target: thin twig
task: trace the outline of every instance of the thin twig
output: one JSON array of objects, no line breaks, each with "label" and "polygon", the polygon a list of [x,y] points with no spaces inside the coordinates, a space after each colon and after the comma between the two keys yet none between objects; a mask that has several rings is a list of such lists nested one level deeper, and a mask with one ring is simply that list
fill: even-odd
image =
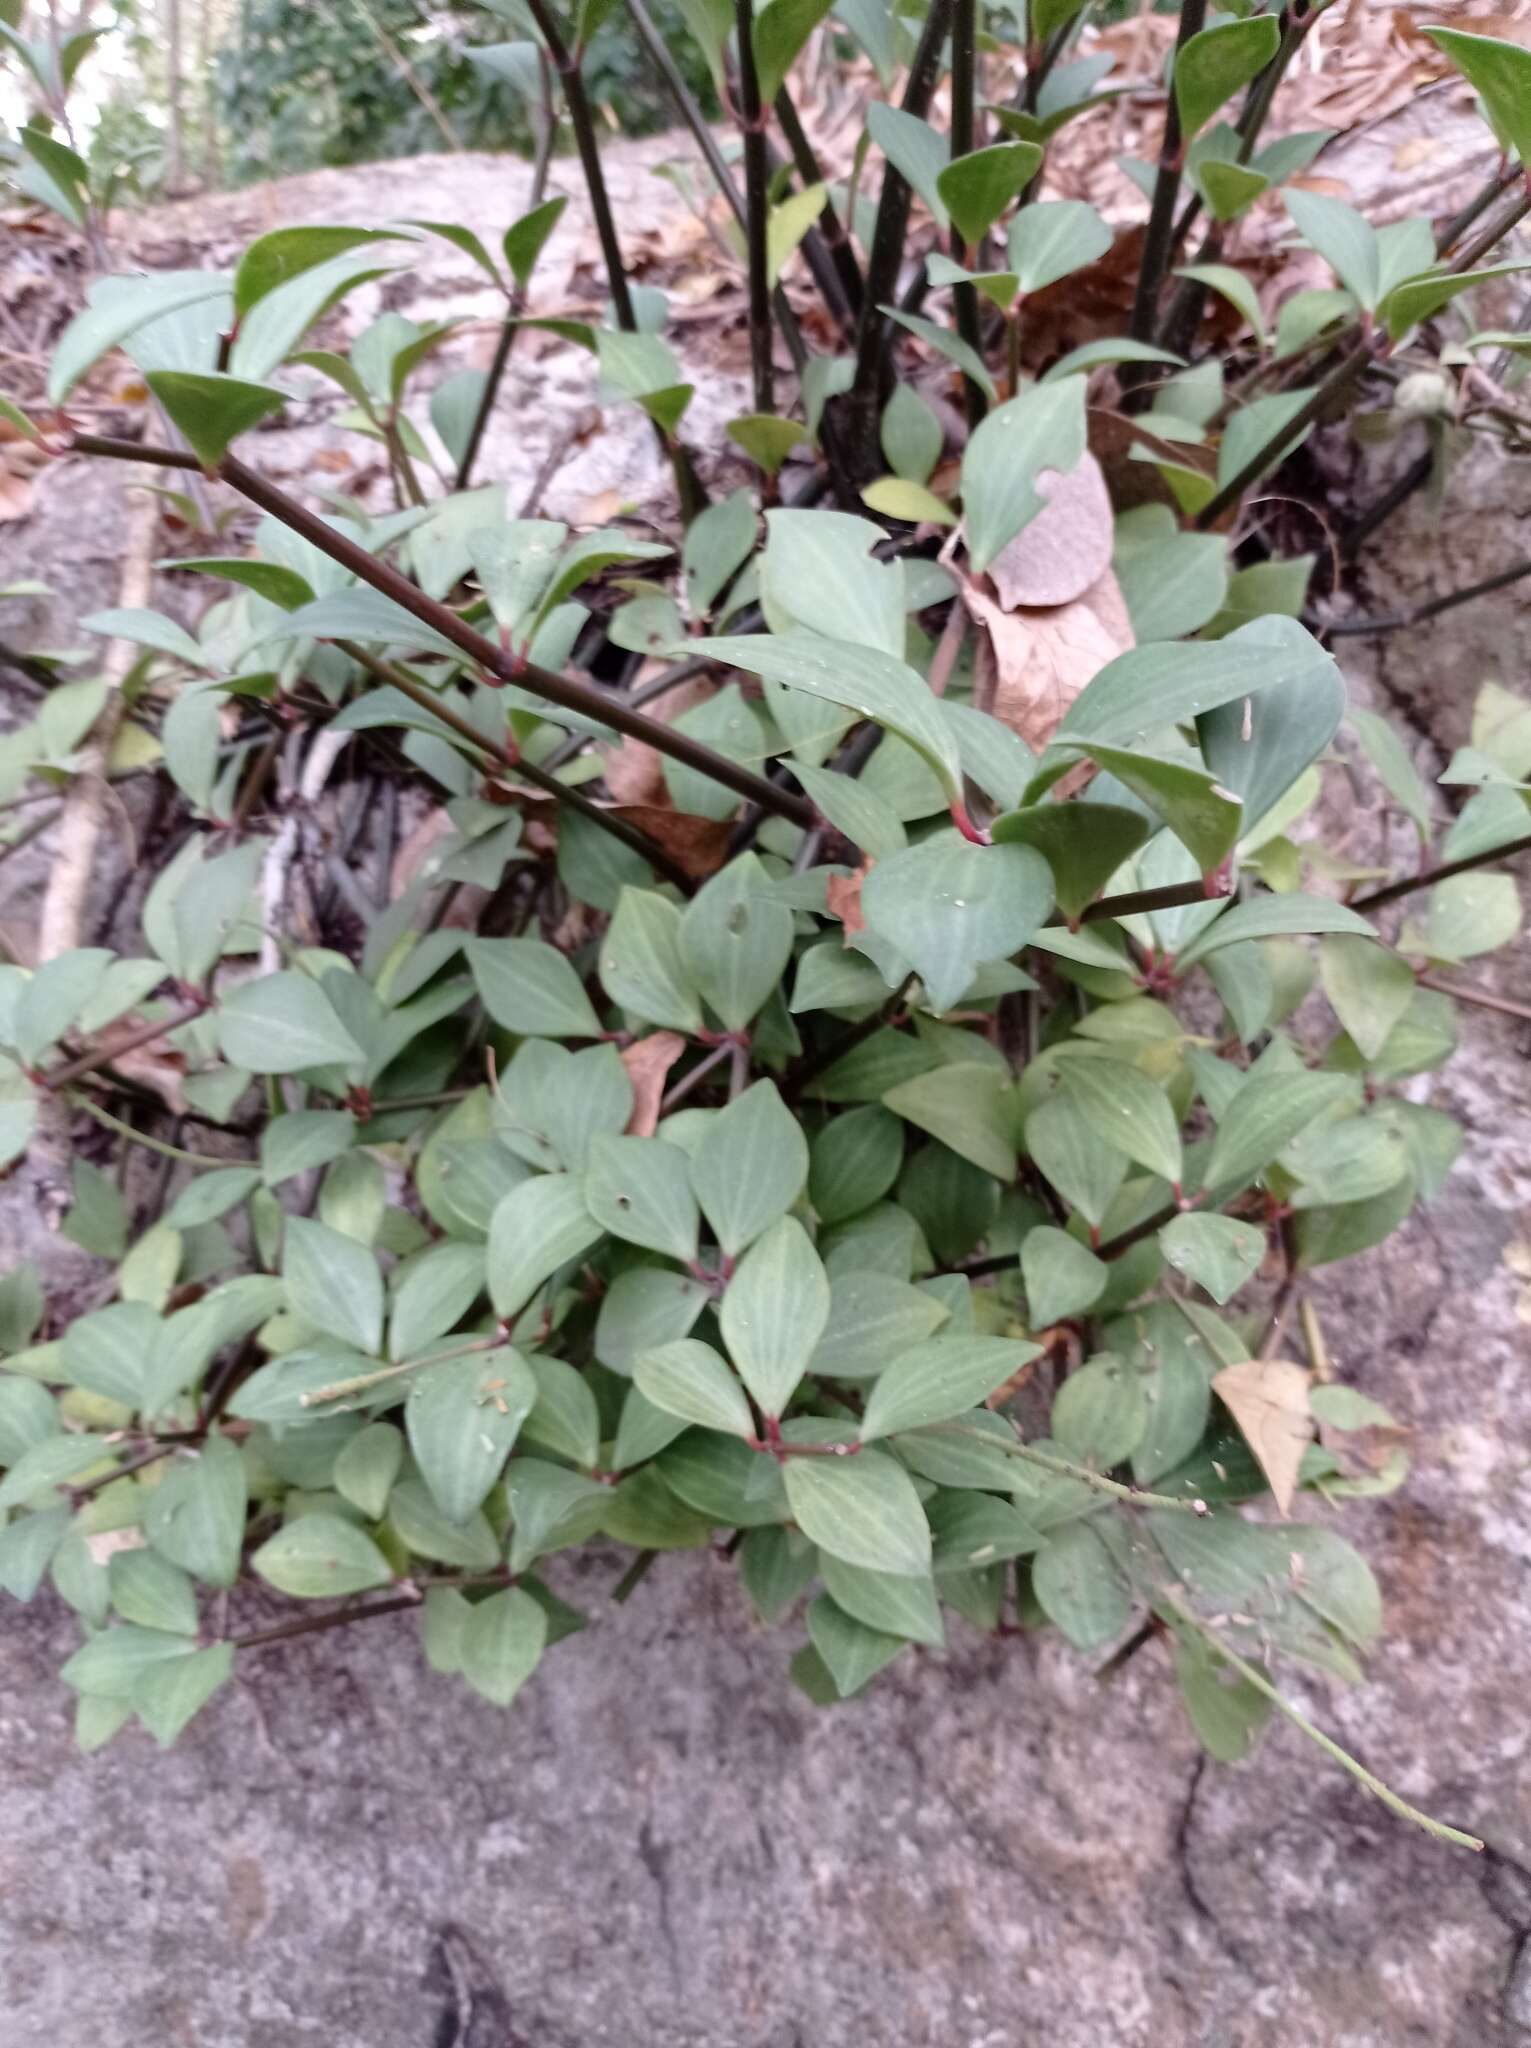
[{"label": "thin twig", "polygon": [[1461,874],[1514,857],[1531,849],[1531,834],[1395,882],[1352,900],[1349,907],[1356,910],[1373,909]]},{"label": "thin twig", "polygon": [[745,229],[749,307],[749,328],[753,401],[756,413],[771,414],[774,410],[774,390],[768,245],[769,207],[765,123],[753,46],[754,0],[735,0],[736,53],[745,181]]},{"label": "thin twig", "polygon": [[1526,557],[1508,568],[1466,586],[1403,611],[1356,619],[1347,619],[1323,626],[1319,631],[1327,638],[1364,636],[1385,633],[1421,624],[1478,597],[1509,586],[1531,574],[1531,557]]},{"label": "thin twig", "polygon": [[[1156,179],[1137,281],[1129,331],[1135,341],[1151,342],[1156,325],[1159,295],[1170,258],[1174,232],[1174,213],[1185,157],[1178,100],[1172,68]],[[1206,0],[1182,0],[1173,63],[1205,22]]]},{"label": "thin twig", "polygon": [[1198,1497],[1176,1497],[1152,1493],[1114,1481],[1088,1468],[1039,1450],[1018,1440],[1008,1439],[970,1425],[952,1422],[932,1426],[932,1433],[960,1436],[1017,1457],[1055,1475],[1076,1481],[1108,1497],[1139,1508],[1190,1514],[1199,1518],[1209,1518],[1211,1511],[1207,1503]]},{"label": "thin twig", "polygon": [[83,1092],[71,1092],[68,1099],[71,1106],[83,1110],[96,1121],[132,1142],[169,1160],[183,1162],[200,1168],[223,1169],[240,1167],[253,1163],[246,1160],[216,1156],[187,1150],[139,1131],[131,1125],[108,1112]]},{"label": "thin twig", "polygon": [[204,1014],[210,1006],[209,998],[198,994],[164,1020],[149,1023],[123,1037],[85,1052],[75,1059],[53,1068],[39,1077],[39,1086],[50,1093],[55,1093],[127,1053],[152,1043],[194,1021]]},{"label": "thin twig", "polygon": [[1196,1631],[1228,1666],[1331,1758],[1399,1816],[1421,1827],[1434,1837],[1479,1852],[1485,1847],[1481,1839],[1436,1821],[1398,1795],[1323,1732],[1284,1696],[1258,1667],[1235,1652],[1217,1630],[1203,1620],[1174,1592],[1166,1588],[1157,1596],[1184,1624]]},{"label": "thin twig", "polygon": [[1415,978],[1418,985],[1446,994],[1455,1000],[1486,1009],[1531,1023],[1531,1005],[1523,1004],[1489,991],[1468,987],[1428,973],[1418,973]]}]

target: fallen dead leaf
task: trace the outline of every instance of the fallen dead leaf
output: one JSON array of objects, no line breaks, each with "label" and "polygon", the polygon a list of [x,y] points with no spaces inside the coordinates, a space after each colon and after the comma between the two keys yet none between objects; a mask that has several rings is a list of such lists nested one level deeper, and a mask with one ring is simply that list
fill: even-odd
[{"label": "fallen dead leaf", "polygon": [[1048,608],[1007,611],[970,583],[963,585],[963,598],[970,613],[988,632],[996,667],[990,713],[1019,734],[1037,754],[1049,744],[1077,696],[1100,669],[1135,644],[1126,606],[1113,572],[1109,568],[1073,602]]},{"label": "fallen dead leaf", "polygon": [[652,1136],[656,1130],[666,1079],[671,1068],[687,1047],[684,1037],[672,1031],[657,1031],[640,1039],[619,1054],[633,1086],[634,1107],[626,1127],[626,1134],[643,1137]]},{"label": "fallen dead leaf", "polygon": [[1036,484],[1046,506],[997,556],[987,571],[1004,608],[1063,605],[1081,597],[1110,567],[1113,544],[1113,512],[1102,469],[1088,451],[1073,471],[1041,471]]},{"label": "fallen dead leaf", "polygon": [[831,875],[826,882],[826,909],[828,914],[841,919],[844,929],[843,941],[847,946],[851,939],[866,928],[861,906],[862,887],[872,865],[871,861],[864,860],[849,876]]},{"label": "fallen dead leaf", "polygon": [[1303,1452],[1314,1431],[1309,1408],[1309,1375],[1304,1368],[1288,1360],[1249,1360],[1226,1367],[1212,1378],[1212,1387],[1228,1409],[1269,1482],[1279,1513],[1285,1518],[1289,1514]]},{"label": "fallen dead leaf", "polygon": [[[177,1053],[167,1050],[162,1043],[153,1043],[116,1054],[110,1061],[114,1069],[128,1079],[152,1090],[173,1114],[184,1115],[191,1106],[184,1094],[185,1060]],[[123,1028],[140,1026],[144,1020],[135,1013],[120,1021]]]}]

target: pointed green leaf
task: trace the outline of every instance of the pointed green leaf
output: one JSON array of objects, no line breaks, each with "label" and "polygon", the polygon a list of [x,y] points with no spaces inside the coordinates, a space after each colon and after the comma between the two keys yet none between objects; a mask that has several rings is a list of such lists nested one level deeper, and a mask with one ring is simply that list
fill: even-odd
[{"label": "pointed green leaf", "polygon": [[693,1034],[704,1027],[700,1004],[684,962],[680,938],[681,914],[670,901],[650,891],[624,887],[600,951],[600,979],[609,997],[620,1006],[657,1025]]},{"label": "pointed green leaf", "polygon": [[144,1511],[144,1528],[150,1544],[164,1557],[211,1585],[223,1588],[233,1586],[239,1572],[246,1517],[247,1489],[243,1459],[238,1448],[224,1437],[214,1437],[189,1458],[178,1458],[149,1494]]},{"label": "pointed green leaf", "polygon": [[748,1438],[755,1436],[755,1423],[741,1385],[720,1356],[710,1346],[693,1340],[680,1340],[641,1354],[634,1363],[633,1376],[638,1389],[657,1407],[687,1423]]},{"label": "pointed green leaf", "polygon": [[1028,1231],[1021,1244],[1021,1269],[1026,1291],[1029,1327],[1043,1331],[1064,1318],[1076,1316],[1091,1307],[1105,1290],[1110,1270],[1089,1248],[1067,1232],[1049,1225],[1040,1225]]},{"label": "pointed green leaf", "polygon": [[567,205],[567,196],[560,196],[546,201],[523,216],[508,228],[503,239],[504,254],[517,284],[524,290],[528,285],[543,248]]},{"label": "pointed green leaf", "polygon": [[1137,1068],[1122,1060],[1074,1057],[1060,1063],[1059,1070],[1065,1092],[1099,1139],[1154,1174],[1177,1186],[1182,1176],[1182,1150],[1178,1126],[1166,1092]]},{"label": "pointed green leaf", "polygon": [[1085,452],[1085,379],[1080,377],[1035,386],[990,412],[972,435],[962,459],[963,509],[972,567],[976,574],[987,569],[996,556],[1043,510],[1046,501],[1037,488],[1037,477],[1045,469],[1066,473],[1077,467]]},{"label": "pointed green leaf", "polygon": [[414,1379],[405,1403],[405,1421],[410,1449],[435,1505],[449,1522],[461,1526],[476,1512],[495,1483],[539,1392],[528,1360],[509,1346],[479,1355],[422,1367]]},{"label": "pointed green leaf", "polygon": [[251,1556],[251,1570],[279,1591],[298,1598],[311,1599],[351,1595],[390,1584],[393,1576],[387,1561],[372,1539],[354,1523],[334,1514],[315,1512],[294,1517]]},{"label": "pointed green leaf", "polygon": [[1342,1075],[1305,1073],[1256,1075],[1244,1082],[1219,1120],[1216,1136],[1204,1170],[1204,1184],[1210,1188],[1234,1188],[1262,1172],[1302,1130],[1351,1093],[1351,1085]]},{"label": "pointed green leaf", "polygon": [[534,1175],[504,1195],[494,1209],[488,1232],[488,1273],[490,1298],[498,1316],[516,1315],[549,1277],[590,1248],[603,1235],[602,1226],[590,1215],[579,1178],[569,1174]]},{"label": "pointed green leaf", "polygon": [[306,1322],[364,1353],[375,1355],[381,1351],[384,1305],[382,1277],[371,1249],[325,1224],[302,1217],[291,1217],[284,1228],[282,1275],[291,1309]]},{"label": "pointed green leaf", "polygon": [[908,1474],[893,1458],[872,1448],[848,1457],[788,1457],[783,1475],[794,1519],[803,1533],[819,1546],[848,1563],[872,1571],[925,1579],[931,1569],[931,1539],[919,1497]]},{"label": "pointed green leaf", "polygon": [[546,1611],[530,1593],[516,1586],[495,1594],[473,1607],[464,1624],[461,1645],[461,1673],[468,1684],[493,1704],[507,1707],[535,1670],[547,1641],[549,1625]]},{"label": "pointed green leaf", "polygon": [[222,374],[162,370],[149,372],[144,380],[205,466],[214,468],[236,437],[287,403],[287,394],[274,387]]},{"label": "pointed green leaf", "polygon": [[764,1233],[743,1256],[725,1291],[719,1319],[722,1335],[733,1365],[767,1416],[779,1416],[803,1375],[825,1329],[830,1309],[830,1287],[821,1260],[798,1221],[786,1216]]},{"label": "pointed green leaf", "polygon": [[1121,1633],[1131,1615],[1132,1603],[1130,1587],[1090,1522],[1078,1521],[1053,1534],[1033,1560],[1031,1578],[1037,1600],[1046,1615],[1075,1649],[1085,1652],[1097,1651]]},{"label": "pointed green leaf", "polygon": [[1220,1305],[1226,1303],[1260,1265],[1265,1249],[1264,1233],[1250,1223],[1223,1216],[1187,1213],[1174,1219],[1159,1232],[1159,1241],[1170,1267],[1207,1290]]},{"label": "pointed green leaf", "polygon": [[1113,233],[1095,209],[1078,200],[1035,202],[1022,208],[1010,224],[1007,248],[1009,265],[1017,272],[1022,293],[1033,293],[1101,259],[1112,247]]},{"label": "pointed green leaf", "polygon": [[863,887],[861,902],[868,931],[892,945],[918,972],[937,1011],[954,1006],[981,967],[1009,957],[1026,945],[1052,911],[1052,877],[1045,860],[1030,847],[1016,844],[977,846],[953,839],[915,846],[875,864]]},{"label": "pointed green leaf", "polygon": [[219,1001],[219,1047],[231,1065],[264,1074],[294,1073],[317,1066],[360,1063],[364,1054],[341,1021],[323,989],[310,975],[290,970],[248,981]]},{"label": "pointed green leaf", "polygon": [[1373,928],[1358,913],[1333,900],[1293,891],[1283,895],[1260,895],[1231,906],[1201,932],[1177,957],[1182,970],[1217,948],[1244,940],[1296,934],[1344,933],[1375,939]]},{"label": "pointed green leaf", "polygon": [[689,982],[728,1031],[745,1031],[779,983],[793,948],[792,911],[760,893],[768,877],[754,853],[744,853],[711,878],[686,907],[679,924],[678,943],[682,968]]},{"label": "pointed green leaf", "polygon": [[885,1091],[884,1106],[933,1136],[949,1149],[993,1177],[1007,1182],[1015,1176],[1016,1156],[1011,1135],[1014,1093],[1005,1073],[987,1062],[959,1061],[937,1067]]},{"label": "pointed green leaf", "polygon": [[683,1152],[659,1138],[603,1134],[592,1141],[583,1197],[593,1219],[616,1237],[688,1264],[696,1258],[699,1220],[696,1199],[692,1192],[690,1163]]},{"label": "pointed green leaf", "polygon": [[1041,1352],[1037,1345],[1010,1339],[953,1336],[937,1337],[893,1359],[874,1384],[867,1401],[860,1430],[862,1442],[949,1420],[977,1406]]},{"label": "pointed green leaf", "polygon": [[1531,167],[1531,52],[1514,42],[1496,36],[1478,35],[1454,28],[1430,26],[1423,30],[1480,96],[1498,133],[1515,151],[1524,165]]},{"label": "pointed green leaf", "polygon": [[1190,37],[1174,57],[1173,80],[1183,136],[1188,140],[1196,136],[1216,112],[1274,58],[1280,43],[1281,30],[1275,15],[1261,14],[1207,28]]},{"label": "pointed green leaf", "polygon": [[978,244],[1008,206],[1030,183],[1042,159],[1042,148],[1034,142],[1007,141],[974,151],[950,161],[937,175],[936,186],[950,219],[966,244]]},{"label": "pointed green leaf", "polygon": [[808,1170],[808,1147],[797,1118],[786,1108],[773,1082],[763,1078],[734,1100],[709,1125],[691,1161],[691,1185],[726,1257],[735,1258],[763,1231],[787,1213],[801,1194]]},{"label": "pointed green leaf", "polygon": [[601,1024],[570,961],[551,946],[534,938],[468,939],[465,952],[486,1009],[498,1024],[518,1034],[554,1037],[598,1037]]}]

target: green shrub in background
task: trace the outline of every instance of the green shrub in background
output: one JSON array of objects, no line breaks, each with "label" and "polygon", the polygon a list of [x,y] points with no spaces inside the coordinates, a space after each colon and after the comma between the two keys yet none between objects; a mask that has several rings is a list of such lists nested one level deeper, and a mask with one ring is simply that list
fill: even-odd
[{"label": "green shrub in background", "polygon": [[[251,244],[235,269],[102,283],[56,349],[47,410],[6,415],[49,449],[202,471],[260,513],[251,548],[179,562],[221,588],[195,634],[153,610],[100,614],[94,628],[143,647],[127,695],[195,828],[148,893],[139,945],[0,969],[0,1145],[7,1160],[70,1117],[167,1157],[162,1201],[137,1216],[112,1173],[78,1162],[67,1232],[115,1267],[116,1298],[60,1328],[25,1268],[0,1287],[0,1583],[24,1599],[48,1583],[79,1612],[83,1642],[64,1667],[89,1747],[136,1717],[169,1741],[252,1650],[296,1630],[413,1608],[431,1665],[504,1703],[582,1618],[557,1593],[559,1553],[589,1543],[631,1553],[623,1594],[661,1550],[722,1545],[814,1700],[841,1699],[949,1628],[1056,1630],[1083,1655],[1160,1640],[1204,1744],[1237,1758],[1276,1708],[1399,1811],[1457,1842],[1336,1749],[1277,1689],[1281,1664],[1355,1681],[1382,1625],[1368,1565],[1307,1507],[1396,1488],[1407,1466],[1385,1410],[1334,1380],[1310,1316],[1307,1366],[1288,1317],[1313,1269],[1378,1245],[1442,1185],[1461,1133],[1410,1084],[1451,1056],[1456,1023],[1437,971],[1513,938],[1520,905],[1500,862],[1526,848],[1531,713],[1492,689],[1443,781],[1470,790],[1446,833],[1391,727],[1348,706],[1337,663],[1302,622],[1313,561],[1264,558],[1239,509],[1306,434],[1397,374],[1503,341],[1449,322],[1531,202],[1509,170],[1456,223],[1373,228],[1340,202],[1292,189],[1283,204],[1336,279],[1266,314],[1221,252],[1229,223],[1316,147],[1260,141],[1274,92],[1314,16],[1183,12],[1130,332],[1027,368],[1027,300],[1099,260],[1113,236],[1088,206],[1034,197],[1050,136],[1090,108],[1066,3],[1037,18],[1015,102],[987,98],[1019,36],[1013,11],[935,0],[924,16],[867,0],[838,14],[885,76],[860,173],[866,222],[815,165],[789,96],[815,0],[685,0],[690,34],[742,125],[742,179],[715,160],[740,219],[750,287],[752,405],[727,430],[759,481],[708,501],[662,295],[627,281],[581,71],[597,21],[663,53],[639,0],[564,22],[527,0],[583,157],[610,275],[610,323],[562,322],[612,402],[639,405],[675,467],[677,518],[587,532],[507,515],[502,487],[473,480],[480,433],[559,202],[535,205],[494,251],[464,225],[282,229]],[[1047,518],[1042,474],[1080,468],[1093,409],[1125,419],[1130,508],[1106,536],[1138,642],[1056,703],[996,718],[973,649]],[[443,800],[453,829],[399,898],[306,944],[284,922],[285,826],[271,790],[316,792],[355,733]],[[344,355],[304,347],[316,315],[428,234],[447,236],[507,294],[500,357],[413,395],[444,330],[385,315]],[[396,479],[397,510],[306,509],[233,449],[316,371],[341,388]],[[109,347],[124,347],[191,453],[76,431],[70,391]],[[1326,846],[1325,785],[1370,773],[1414,838],[1396,879]],[[144,1044],[174,1050],[195,1129],[231,1133],[213,1153],[127,1123],[118,1060]],[[104,685],[63,681],[0,756],[0,772],[66,780]],[[1522,156],[1531,56],[1440,33]],[[591,742],[628,734],[663,756],[668,807],[613,802]],[[815,355],[774,280],[801,251],[841,345]],[[947,359],[968,415],[960,446],[917,389]],[[700,670],[720,689],[670,724],[648,707]],[[1245,321],[1221,354],[1198,346],[1209,290]],[[463,884],[493,892],[483,931],[441,922]]]}]

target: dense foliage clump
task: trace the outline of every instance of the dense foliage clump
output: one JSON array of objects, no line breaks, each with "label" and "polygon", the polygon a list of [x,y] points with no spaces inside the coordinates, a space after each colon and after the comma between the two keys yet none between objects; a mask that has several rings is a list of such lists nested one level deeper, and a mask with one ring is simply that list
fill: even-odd
[{"label": "dense foliage clump", "polygon": [[[77,1158],[65,1230],[113,1270],[112,1297],[62,1327],[25,1268],[0,1283],[0,1584],[28,1599],[47,1581],[79,1612],[84,1641],[64,1668],[89,1745],[136,1716],[169,1740],[226,1680],[240,1651],[317,1622],[416,1607],[430,1663],[503,1703],[582,1621],[555,1589],[571,1545],[656,1552],[723,1544],[761,1615],[794,1633],[793,1677],[816,1700],[843,1698],[950,1627],[1057,1630],[1082,1654],[1159,1638],[1208,1749],[1238,1757],[1276,1706],[1279,1661],[1354,1680],[1382,1625],[1372,1573],[1316,1507],[1396,1488],[1408,1465],[1387,1411],[1335,1380],[1302,1289],[1309,1272],[1380,1244],[1451,1170],[1461,1133],[1413,1084],[1451,1056],[1455,1010],[1436,973],[1515,935],[1515,883],[1490,869],[1526,845],[1531,712],[1492,687],[1444,781],[1468,792],[1439,845],[1431,792],[1305,623],[1315,561],[1266,553],[1239,508],[1288,454],[1387,370],[1503,343],[1459,318],[1527,202],[1508,171],[1457,223],[1386,228],[1307,188],[1280,201],[1335,278],[1270,310],[1218,252],[1237,218],[1311,161],[1323,137],[1260,138],[1311,14],[1182,15],[1129,332],[1032,362],[1030,302],[1109,257],[1114,233],[1088,205],[1046,196],[1048,143],[1093,107],[1066,0],[1017,41],[1012,12],[934,0],[923,16],[869,0],[837,13],[884,79],[850,189],[817,171],[790,84],[822,4],[685,5],[694,50],[741,123],[740,179],[715,150],[749,278],[752,404],[727,430],[755,481],[709,495],[722,452],[687,441],[693,388],[667,338],[664,296],[627,280],[582,69],[599,31],[647,36],[647,14],[587,5],[572,25],[527,0],[527,34],[495,61],[557,78],[610,270],[606,324],[526,313],[533,272],[562,202],[539,200],[493,251],[463,224],[283,228],[251,244],[234,272],[103,279],[56,348],[46,403],[5,417],[42,447],[202,473],[260,514],[249,543],[180,560],[221,590],[195,631],[142,606],[89,622],[138,654],[113,701],[194,822],[123,953],[83,943],[0,973],[0,1145],[8,1161],[94,1125],[169,1162],[145,1215],[114,1172]],[[504,487],[472,476],[506,354],[538,323],[590,353],[606,402],[639,405],[675,469],[675,517],[582,530],[507,512]],[[444,806],[443,835],[393,900],[304,931],[288,897],[294,818],[359,746]],[[506,295],[498,359],[416,393],[449,331],[386,313],[345,353],[309,344],[315,321],[425,236],[445,236]],[[299,503],[233,449],[316,373],[340,388],[396,485],[396,507]],[[77,779],[108,680],[62,675],[0,759],[8,785]],[[143,444],[79,431],[71,395],[109,349],[124,348],[174,432]],[[1329,843],[1350,777],[1370,778],[1414,842],[1398,879]],[[1526,53],[1440,31],[1514,151],[1525,152]],[[150,1046],[174,1063],[183,1130],[167,1140],[124,1063]],[[619,801],[615,765],[638,742],[663,760],[653,800]],[[1235,309],[1235,340],[1201,347],[1208,293]],[[702,675],[713,691],[668,720],[663,695]],[[823,291],[816,350],[798,309],[806,276]],[[486,906],[474,930],[446,916],[467,889]]]}]

